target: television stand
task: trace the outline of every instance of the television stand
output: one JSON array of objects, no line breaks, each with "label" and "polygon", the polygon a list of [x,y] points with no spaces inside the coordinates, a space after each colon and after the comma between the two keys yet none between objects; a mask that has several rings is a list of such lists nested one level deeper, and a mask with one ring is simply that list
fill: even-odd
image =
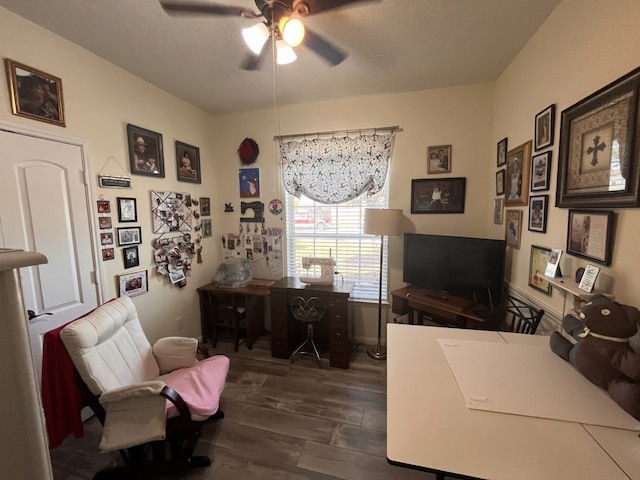
[{"label": "television stand", "polygon": [[484,311],[480,314],[476,313],[478,306],[473,300],[419,287],[408,286],[391,292],[392,298],[392,313],[400,315],[409,314],[409,324],[424,324],[425,320],[439,325],[463,328],[493,330],[498,328],[501,322],[500,310]]}]

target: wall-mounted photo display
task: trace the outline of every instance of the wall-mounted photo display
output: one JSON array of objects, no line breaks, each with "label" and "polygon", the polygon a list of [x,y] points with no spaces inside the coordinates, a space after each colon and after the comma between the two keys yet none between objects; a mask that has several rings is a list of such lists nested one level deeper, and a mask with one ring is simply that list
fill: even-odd
[{"label": "wall-mounted photo display", "polygon": [[493,220],[494,224],[503,224],[504,210],[504,199],[500,198],[494,200],[494,218]]},{"label": "wall-mounted photo display", "polygon": [[141,244],[142,241],[141,236],[141,227],[124,227],[122,228],[117,228],[118,247],[119,246],[134,245]]},{"label": "wall-mounted photo display", "polygon": [[497,143],[497,167],[505,166],[506,162],[506,157],[508,149],[507,150],[508,144],[508,138],[506,137]]},{"label": "wall-mounted photo display", "polygon": [[129,149],[130,169],[132,174],[151,176],[165,178],[162,134],[158,133],[131,124],[127,124],[127,136]]},{"label": "wall-mounted photo display", "polygon": [[518,205],[527,205],[528,199],[529,180],[532,142],[530,141],[516,147],[508,152],[507,157],[506,175],[505,184],[506,192],[505,205],[509,206]]},{"label": "wall-mounted photo display", "polygon": [[178,181],[201,184],[201,173],[200,152],[199,148],[176,140],[175,144],[177,164],[177,177]]},{"label": "wall-mounted photo display", "polygon": [[506,228],[505,236],[507,245],[515,249],[519,249],[520,245],[522,222],[522,210],[506,210],[505,213],[506,221],[505,230]]},{"label": "wall-mounted photo display", "polygon": [[112,248],[103,248],[102,251],[102,260],[105,261],[113,260],[115,255],[114,254],[114,248],[110,247]]},{"label": "wall-mounted photo display", "polygon": [[112,220],[110,216],[106,216],[102,217],[99,217],[99,228],[102,229],[108,229],[112,228]]},{"label": "wall-mounted photo display", "polygon": [[113,233],[109,232],[102,232],[101,231],[100,236],[101,245],[110,245],[114,243],[113,238]]},{"label": "wall-mounted photo display", "polygon": [[547,107],[535,116],[535,133],[534,137],[535,141],[534,149],[537,151],[553,145],[554,137],[555,113],[555,104],[554,104]]},{"label": "wall-mounted photo display", "polygon": [[458,178],[426,179],[413,179],[411,189],[411,214],[460,213],[464,213],[465,203],[466,177],[460,177]]},{"label": "wall-mounted photo display", "polygon": [[131,246],[123,249],[123,254],[124,268],[126,269],[135,267],[139,266],[139,262],[138,247],[136,246]]},{"label": "wall-mounted photo display", "polygon": [[260,198],[260,183],[259,168],[247,168],[245,169],[239,169],[239,182],[240,198]]},{"label": "wall-mounted photo display", "polygon": [[612,246],[614,222],[614,211],[601,211],[569,210],[568,231],[566,253],[576,256],[591,260],[604,265],[610,265],[612,256]]},{"label": "wall-mounted photo display", "polygon": [[201,222],[202,236],[203,238],[212,236],[212,231],[211,220],[209,219],[203,219]]},{"label": "wall-mounted photo display", "polygon": [[533,156],[531,163],[531,175],[530,192],[547,190],[551,187],[549,186],[551,170],[551,158],[552,152],[548,151]]},{"label": "wall-mounted photo display", "polygon": [[211,216],[210,199],[209,197],[201,197],[199,198],[200,206],[200,215],[203,216]]},{"label": "wall-mounted photo display", "polygon": [[496,195],[504,195],[505,193],[505,169],[500,169],[496,174]]},{"label": "wall-mounted photo display", "polygon": [[551,285],[548,281],[544,279],[544,275],[551,256],[551,249],[534,245],[532,245],[531,248],[528,285],[533,288],[542,292],[548,295],[551,295]]},{"label": "wall-mounted photo display", "polygon": [[547,195],[540,195],[538,196],[530,196],[529,201],[529,213],[528,230],[542,233],[546,233],[547,223],[548,202],[549,196]]},{"label": "wall-mounted photo display", "polygon": [[147,270],[144,270],[125,274],[116,275],[116,284],[119,297],[124,296],[130,296],[130,297],[142,294],[148,292],[148,281]]},{"label": "wall-mounted photo display", "polygon": [[436,146],[427,146],[427,173],[431,174],[446,173],[450,173],[452,169],[452,145],[440,145]]},{"label": "wall-mounted photo display", "polygon": [[119,222],[123,223],[130,222],[137,222],[137,209],[136,198],[117,197],[118,214],[118,218]]},{"label": "wall-mounted photo display", "polygon": [[97,203],[97,211],[99,214],[110,213],[111,211],[110,206],[110,202],[107,200],[98,200]]}]

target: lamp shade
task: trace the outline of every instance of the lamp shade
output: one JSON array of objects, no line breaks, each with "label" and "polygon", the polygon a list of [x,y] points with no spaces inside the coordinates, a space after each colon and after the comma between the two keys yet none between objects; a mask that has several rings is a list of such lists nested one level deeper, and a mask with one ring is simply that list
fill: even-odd
[{"label": "lamp shade", "polygon": [[269,31],[267,27],[264,23],[260,23],[251,27],[243,29],[242,32],[243,37],[247,45],[251,50],[254,54],[259,55],[263,48],[270,35]]},{"label": "lamp shade", "polygon": [[293,49],[282,40],[276,40],[276,52],[277,64],[281,65],[285,65],[294,62],[297,58],[297,57]]},{"label": "lamp shade", "polygon": [[394,236],[400,235],[402,232],[401,224],[403,218],[401,209],[380,209],[366,208],[364,216],[364,233],[368,234]]}]

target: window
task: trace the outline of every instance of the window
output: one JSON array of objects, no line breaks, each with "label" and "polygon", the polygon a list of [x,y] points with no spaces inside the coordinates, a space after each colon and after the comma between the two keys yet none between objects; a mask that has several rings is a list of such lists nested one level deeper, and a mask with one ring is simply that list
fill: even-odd
[{"label": "window", "polygon": [[[299,199],[292,195],[286,193],[287,259],[287,272],[288,276],[311,275],[319,275],[319,269],[306,271],[301,267],[301,257],[306,256],[328,257],[330,254],[336,261],[335,271],[339,273],[335,278],[335,282],[347,281],[356,283],[351,297],[357,299],[377,300],[379,292],[380,250],[380,236],[363,234],[364,208],[386,208],[388,204],[388,189],[386,182],[384,188],[376,194],[370,196],[365,193],[354,199],[340,204],[328,205],[316,202],[303,196]],[[383,272],[387,272],[387,252],[386,247],[383,256]],[[383,274],[382,287],[386,292],[387,278]]]}]

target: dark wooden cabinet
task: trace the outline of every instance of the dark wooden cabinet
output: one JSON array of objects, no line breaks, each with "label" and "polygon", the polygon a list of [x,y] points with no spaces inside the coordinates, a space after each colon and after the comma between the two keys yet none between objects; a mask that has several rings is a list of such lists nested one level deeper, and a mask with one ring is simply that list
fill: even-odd
[{"label": "dark wooden cabinet", "polygon": [[316,297],[322,301],[326,309],[323,319],[314,327],[316,340],[320,344],[328,344],[330,366],[348,369],[351,356],[351,345],[349,339],[350,312],[349,299],[349,293],[354,285],[350,283],[330,286],[310,285],[300,282],[296,277],[287,277],[270,285],[271,299],[271,318],[272,356],[279,358],[288,358],[295,348],[306,338],[306,328],[303,323],[295,319],[290,308],[292,300],[297,297],[305,299]]}]

